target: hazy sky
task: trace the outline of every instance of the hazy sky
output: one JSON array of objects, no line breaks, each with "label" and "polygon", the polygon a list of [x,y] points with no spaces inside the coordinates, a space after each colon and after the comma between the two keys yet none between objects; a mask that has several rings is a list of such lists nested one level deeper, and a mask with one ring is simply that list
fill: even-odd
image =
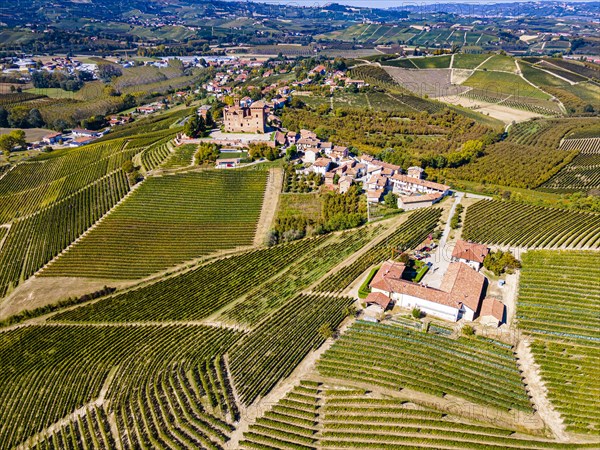
[{"label": "hazy sky", "polygon": [[[475,4],[505,3],[522,2],[525,0],[484,0],[480,1],[472,0],[420,0],[412,1],[390,0],[331,0],[327,1],[323,0],[251,0],[256,2],[283,4],[293,4],[301,6],[314,6],[335,3],[351,6],[363,7],[386,8],[407,5],[412,5],[416,6],[420,5],[440,3],[452,3]],[[567,0],[570,1],[590,1],[588,0]]]}]

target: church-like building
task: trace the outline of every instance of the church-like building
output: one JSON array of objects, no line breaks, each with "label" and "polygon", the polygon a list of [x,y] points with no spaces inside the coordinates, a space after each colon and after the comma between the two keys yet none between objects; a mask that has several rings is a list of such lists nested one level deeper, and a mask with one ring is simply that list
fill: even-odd
[{"label": "church-like building", "polygon": [[241,106],[238,99],[233,106],[225,107],[223,111],[225,132],[232,132],[264,133],[266,130],[266,106],[264,102],[260,101],[255,102],[248,106]]}]

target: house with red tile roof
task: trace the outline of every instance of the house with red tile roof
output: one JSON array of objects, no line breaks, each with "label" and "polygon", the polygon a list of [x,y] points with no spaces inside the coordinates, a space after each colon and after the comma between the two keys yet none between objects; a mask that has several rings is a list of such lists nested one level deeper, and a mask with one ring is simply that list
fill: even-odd
[{"label": "house with red tile roof", "polygon": [[456,262],[462,262],[472,267],[474,269],[479,271],[482,266],[485,258],[489,253],[489,249],[486,245],[459,240],[456,243],[452,253],[452,260]]},{"label": "house with red tile roof", "polygon": [[439,289],[429,287],[425,285],[411,282],[402,278],[405,268],[403,264],[392,261],[386,261],[381,267],[369,285],[372,293],[380,293],[390,298],[397,306],[410,309],[417,307],[426,314],[454,322],[463,319],[470,321],[474,319],[481,306],[482,295],[486,281],[485,277],[464,263],[451,263],[443,278],[442,283]]},{"label": "house with red tile roof", "polygon": [[504,317],[505,313],[505,305],[497,299],[487,297],[482,301],[480,313],[481,322],[483,325],[494,326],[498,326],[505,321]]}]

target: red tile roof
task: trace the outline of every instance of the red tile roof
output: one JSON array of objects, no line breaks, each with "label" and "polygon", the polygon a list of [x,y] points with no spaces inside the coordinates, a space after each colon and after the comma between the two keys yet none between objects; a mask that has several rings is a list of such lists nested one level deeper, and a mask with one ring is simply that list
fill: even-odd
[{"label": "red tile roof", "polygon": [[490,316],[496,319],[500,322],[502,322],[504,315],[505,305],[498,300],[493,298],[488,297],[483,300],[481,305],[481,309],[480,316]]},{"label": "red tile roof", "polygon": [[402,263],[398,263],[394,261],[385,261],[381,266],[371,281],[369,287],[387,291],[389,292],[389,284],[386,282],[389,280],[401,280],[406,266]]},{"label": "red tile roof", "polygon": [[463,263],[450,263],[441,283],[440,290],[450,293],[452,300],[458,303],[462,303],[475,312],[477,312],[480,302],[485,280],[484,276],[467,265]]},{"label": "red tile roof", "polygon": [[396,174],[391,177],[393,182],[394,180],[406,183],[415,184],[427,188],[443,192],[450,189],[450,186],[445,185],[438,183],[426,180],[424,180],[400,174]]},{"label": "red tile roof", "polygon": [[475,312],[479,309],[480,300],[485,281],[485,277],[465,264],[461,263],[451,263],[443,278],[440,290],[401,279],[404,265],[388,261],[384,263],[371,282],[369,287],[392,293],[405,294],[425,300],[459,309],[463,304]]},{"label": "red tile roof", "polygon": [[489,250],[487,246],[482,244],[473,243],[462,240],[458,240],[453,250],[452,254],[452,258],[463,259],[470,261],[474,261],[482,264],[485,258],[489,253]]},{"label": "red tile roof", "polygon": [[376,304],[380,306],[385,310],[389,305],[391,301],[391,299],[387,296],[381,293],[377,292],[370,292],[364,301],[368,304]]}]

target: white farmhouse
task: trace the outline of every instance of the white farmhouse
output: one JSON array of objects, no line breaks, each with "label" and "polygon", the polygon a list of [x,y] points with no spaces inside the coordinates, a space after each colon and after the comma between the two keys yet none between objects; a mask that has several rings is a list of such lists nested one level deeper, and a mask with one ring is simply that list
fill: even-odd
[{"label": "white farmhouse", "polygon": [[371,293],[380,293],[388,297],[401,307],[411,309],[416,307],[427,314],[446,320],[454,322],[462,319],[473,321],[480,307],[483,290],[486,281],[485,277],[463,263],[451,263],[443,278],[440,289],[432,288],[402,279],[405,265],[392,261],[386,261],[370,283]]},{"label": "white farmhouse", "polygon": [[473,268],[475,270],[479,271],[484,261],[485,257],[489,254],[489,250],[486,245],[468,242],[463,240],[458,240],[452,252],[452,261],[459,262],[466,264]]}]

